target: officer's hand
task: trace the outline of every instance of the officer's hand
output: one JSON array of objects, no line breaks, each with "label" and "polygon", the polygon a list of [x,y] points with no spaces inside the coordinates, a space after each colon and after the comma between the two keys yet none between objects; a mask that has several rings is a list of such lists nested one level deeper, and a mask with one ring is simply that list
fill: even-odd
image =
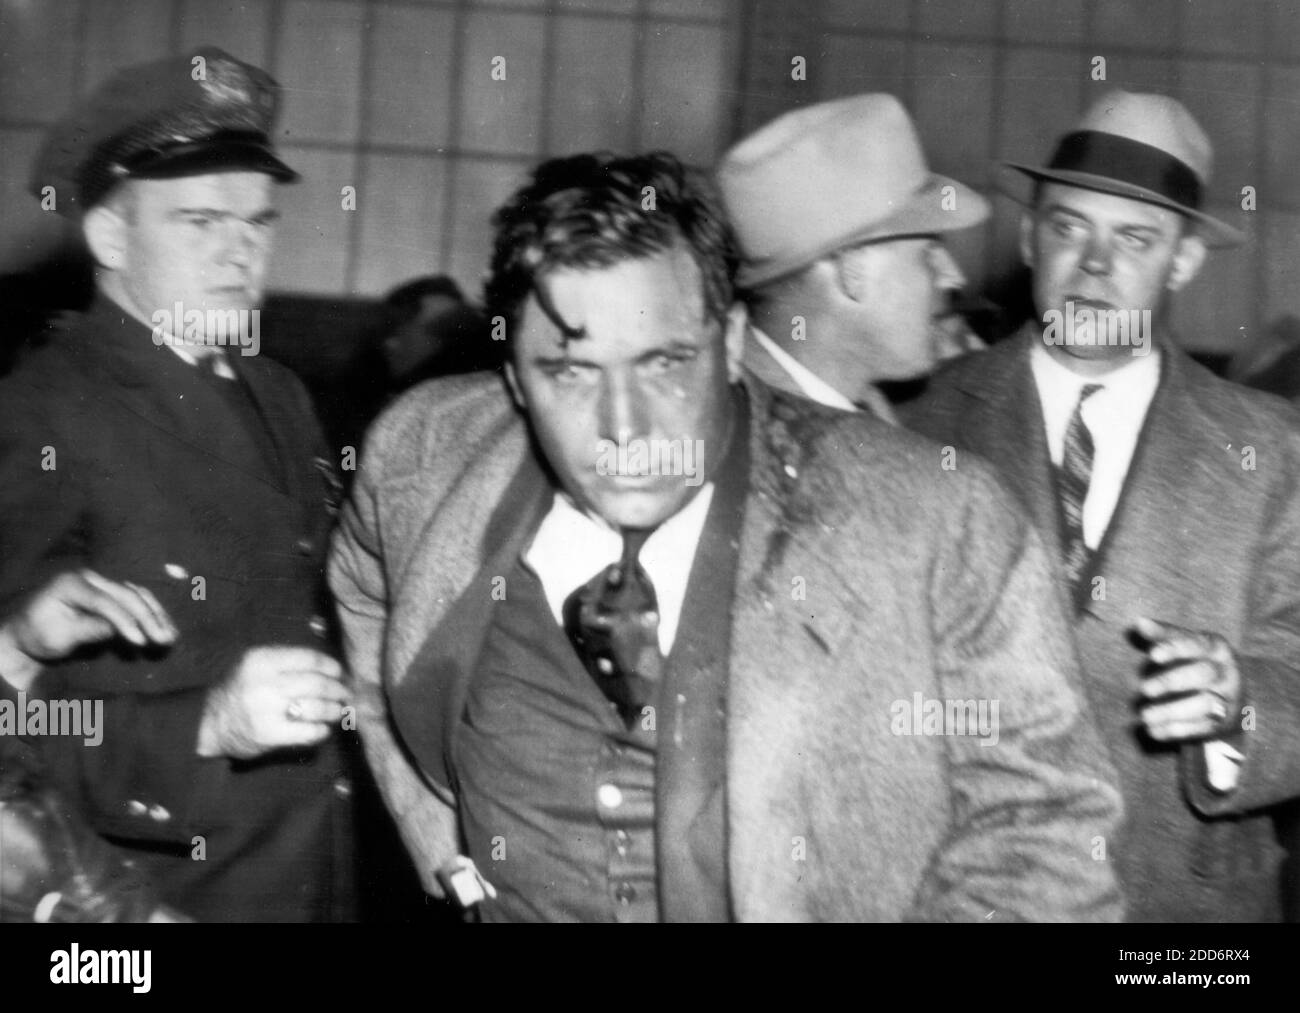
[{"label": "officer's hand", "polygon": [[224,681],[210,690],[199,732],[197,751],[203,757],[253,758],[275,749],[312,746],[324,740],[343,717],[344,707],[351,705],[351,689],[343,682],[344,671],[337,660],[313,649],[296,647],[259,647],[248,650]]},{"label": "officer's hand", "polygon": [[1140,718],[1150,736],[1159,741],[1203,740],[1220,736],[1232,730],[1230,717],[1239,713],[1242,701],[1242,679],[1231,649],[1222,636],[1206,631],[1193,631],[1143,617],[1135,626],[1136,631],[1148,641],[1147,656],[1158,671],[1144,680],[1141,686]]},{"label": "officer's hand", "polygon": [[140,647],[152,644],[167,645],[174,642],[179,633],[167,612],[148,589],[130,582],[113,582],[88,569],[61,574],[37,591],[16,614],[0,624],[0,675],[17,688],[25,690],[45,663],[65,658],[80,647],[118,637]]}]

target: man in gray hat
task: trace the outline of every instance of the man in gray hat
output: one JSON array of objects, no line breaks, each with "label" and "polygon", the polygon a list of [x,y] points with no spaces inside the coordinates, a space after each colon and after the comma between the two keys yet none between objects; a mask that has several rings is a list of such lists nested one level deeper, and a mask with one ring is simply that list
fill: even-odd
[{"label": "man in gray hat", "polygon": [[296,178],[270,144],[279,88],[267,74],[211,47],[190,55],[122,70],[53,127],[33,169],[32,191],[79,225],[96,263],[97,299],[86,314],[55,333],[0,384],[0,615],[23,612],[23,600],[60,574],[92,571],[157,603],[176,626],[170,644],[124,633],[67,658],[11,650],[5,678],[30,683],[32,699],[103,701],[102,742],[45,735],[34,741],[52,783],[159,886],[164,901],[201,920],[327,920],[351,915],[351,737],[340,729],[351,695],[333,651],[322,564],[337,482],[306,391],[289,371],[261,356],[258,318],[275,210],[275,184]]},{"label": "man in gray hat", "polygon": [[1239,243],[1241,233],[1200,210],[1211,167],[1211,143],[1186,109],[1168,97],[1115,91],[1100,99],[1060,143],[1047,167],[1011,166],[1034,181],[1034,197],[1021,222],[1020,242],[1039,314],[1016,338],[942,368],[905,421],[951,447],[968,448],[993,462],[1030,509],[1059,562],[1059,587],[1071,611],[1091,701],[1125,788],[1127,823],[1105,850],[1121,875],[1133,920],[1204,921],[1277,919],[1279,850],[1267,809],[1300,792],[1300,437],[1300,415],[1288,403],[1220,380],[1177,348],[1168,324],[1170,296],[1194,279],[1209,246]]},{"label": "man in gray hat", "polygon": [[964,285],[965,277],[942,243],[942,233],[974,226],[988,215],[987,201],[959,182],[930,173],[914,127],[902,105],[890,94],[866,94],[802,108],[779,117],[728,151],[717,168],[717,180],[742,253],[737,282],[745,296],[751,321],[744,364],[771,385],[845,411],[865,407],[891,422],[894,411],[875,383],[924,377],[941,360],[966,350],[951,325],[950,293]]}]

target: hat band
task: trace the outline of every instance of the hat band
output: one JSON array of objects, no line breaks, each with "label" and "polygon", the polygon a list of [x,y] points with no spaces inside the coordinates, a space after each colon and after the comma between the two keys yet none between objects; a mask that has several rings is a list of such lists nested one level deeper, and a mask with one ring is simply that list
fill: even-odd
[{"label": "hat band", "polygon": [[270,149],[269,137],[261,131],[225,130],[219,132],[192,138],[168,138],[166,142],[153,144],[117,161],[125,174],[133,174],[159,161],[166,159],[181,158],[203,150],[236,149],[247,147]]},{"label": "hat band", "polygon": [[1185,163],[1157,147],[1114,134],[1098,131],[1077,131],[1067,135],[1060,141],[1048,169],[1089,173],[1121,181],[1156,193],[1182,206],[1199,210],[1202,197],[1202,185],[1195,172]]}]

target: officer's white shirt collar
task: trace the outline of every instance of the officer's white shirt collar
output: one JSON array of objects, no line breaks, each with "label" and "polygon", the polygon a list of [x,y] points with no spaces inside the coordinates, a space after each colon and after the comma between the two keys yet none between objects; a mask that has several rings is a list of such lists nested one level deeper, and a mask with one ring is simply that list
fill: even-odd
[{"label": "officer's white shirt collar", "polygon": [[224,379],[235,380],[237,378],[223,350],[215,349],[208,354],[212,360],[208,362],[201,362],[199,358],[189,351],[179,343],[163,344],[177,355],[184,362],[196,368],[208,368],[214,375]]},{"label": "officer's white shirt collar", "polygon": [[761,330],[751,324],[750,331],[754,339],[791,378],[800,391],[809,399],[826,406],[852,412],[859,410],[853,402],[828,384],[789,354]]},{"label": "officer's white shirt collar", "polygon": [[1112,518],[1150,404],[1159,383],[1160,353],[1154,349],[1148,355],[1131,357],[1131,361],[1100,377],[1079,376],[1052,357],[1041,343],[1035,341],[1031,351],[1031,367],[1043,413],[1047,441],[1052,463],[1059,467],[1063,461],[1065,433],[1085,384],[1103,385],[1083,403],[1082,416],[1092,438],[1095,450],[1092,474],[1082,513],[1084,541],[1092,550],[1098,546]]},{"label": "officer's white shirt collar", "polygon": [[[556,622],[562,625],[563,602],[576,590],[622,556],[622,537],[616,529],[578,509],[565,493],[556,493],[552,505],[523,557],[524,563],[538,576]],[[652,531],[637,557],[654,586],[660,619],[657,633],[661,651],[667,657],[674,643],[692,565],[714,492],[714,483],[705,484],[685,507]]]}]

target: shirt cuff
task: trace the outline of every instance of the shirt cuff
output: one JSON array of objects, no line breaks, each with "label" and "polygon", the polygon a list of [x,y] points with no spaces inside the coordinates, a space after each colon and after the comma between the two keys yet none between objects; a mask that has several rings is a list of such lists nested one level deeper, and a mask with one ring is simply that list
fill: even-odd
[{"label": "shirt cuff", "polygon": [[1208,786],[1218,793],[1225,794],[1233,790],[1237,785],[1240,774],[1240,768],[1245,758],[1243,753],[1225,741],[1216,740],[1205,743],[1204,747],[1206,779]]}]

